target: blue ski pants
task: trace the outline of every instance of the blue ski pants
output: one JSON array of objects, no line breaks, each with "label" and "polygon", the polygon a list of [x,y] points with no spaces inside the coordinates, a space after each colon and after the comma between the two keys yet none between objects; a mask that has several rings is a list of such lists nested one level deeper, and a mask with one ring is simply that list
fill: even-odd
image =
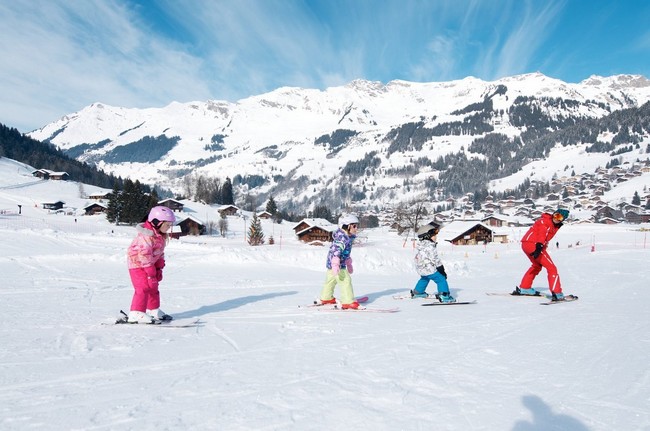
[{"label": "blue ski pants", "polygon": [[432,274],[421,276],[420,280],[418,280],[414,289],[416,293],[420,294],[425,292],[428,285],[430,281],[436,282],[438,293],[442,293],[449,292],[448,284],[446,279],[443,275],[438,272],[435,272]]}]

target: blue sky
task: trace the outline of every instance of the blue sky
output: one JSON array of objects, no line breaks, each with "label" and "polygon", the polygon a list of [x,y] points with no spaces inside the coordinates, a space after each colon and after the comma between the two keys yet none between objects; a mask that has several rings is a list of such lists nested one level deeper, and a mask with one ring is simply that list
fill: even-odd
[{"label": "blue sky", "polygon": [[645,0],[419,0],[171,0],[149,1],[123,0],[29,0],[0,2],[0,122],[26,133],[95,102],[138,108],[165,106],[173,101],[236,100],[287,86],[323,89],[359,79],[386,82],[396,79],[419,82],[446,81],[473,76],[489,81],[521,73],[539,72],[569,82],[579,82],[592,75],[639,74],[650,77],[650,2]]}]

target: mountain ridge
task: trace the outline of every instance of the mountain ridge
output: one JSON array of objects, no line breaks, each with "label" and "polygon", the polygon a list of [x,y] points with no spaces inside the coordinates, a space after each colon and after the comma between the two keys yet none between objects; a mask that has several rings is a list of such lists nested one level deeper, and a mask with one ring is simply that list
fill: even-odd
[{"label": "mountain ridge", "polygon": [[[336,209],[350,206],[369,207],[405,203],[438,194],[442,196],[457,195],[483,184],[486,189],[496,173],[515,171],[556,150],[548,142],[536,143],[546,136],[587,121],[597,121],[623,109],[637,109],[650,100],[650,80],[639,75],[592,76],[577,84],[570,84],[537,72],[488,82],[472,77],[447,82],[417,83],[396,80],[385,83],[357,79],[343,86],[323,90],[283,87],[233,103],[222,101],[171,103],[163,108],[132,109],[96,103],[28,134],[32,137],[52,144],[81,161],[92,163],[107,172],[167,188],[186,195],[187,175],[235,179],[239,200],[247,199],[259,207],[270,194],[283,205],[302,210],[323,203]],[[579,145],[586,151],[597,143],[605,144],[590,166],[578,169],[592,169],[609,161],[613,141],[621,131],[576,137],[571,143],[557,142],[558,146]],[[644,125],[638,131],[628,131],[630,142],[645,146],[650,134]],[[478,170],[486,171],[484,177],[462,184]],[[451,180],[462,187],[449,188]],[[129,161],[130,154],[140,163]],[[141,154],[155,155],[151,160]],[[600,128],[591,124],[587,129]]]}]

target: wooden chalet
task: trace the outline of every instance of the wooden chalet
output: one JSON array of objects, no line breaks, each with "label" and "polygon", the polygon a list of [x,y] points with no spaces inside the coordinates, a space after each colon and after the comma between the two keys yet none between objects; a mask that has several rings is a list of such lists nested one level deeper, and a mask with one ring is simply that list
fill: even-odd
[{"label": "wooden chalet", "polygon": [[596,216],[598,220],[602,223],[600,220],[613,219],[619,221],[623,219],[624,217],[623,211],[615,209],[611,207],[606,205],[606,206],[599,208],[596,212]]},{"label": "wooden chalet", "polygon": [[233,205],[223,205],[219,207],[218,206],[217,211],[223,216],[231,216],[235,215],[239,212],[239,208]]},{"label": "wooden chalet", "polygon": [[324,219],[303,219],[294,226],[293,229],[300,241],[308,243],[317,242],[330,242],[332,239],[332,234],[338,227],[335,225]]},{"label": "wooden chalet", "polygon": [[182,212],[184,208],[184,204],[180,202],[170,198],[157,202],[159,206],[164,206],[170,209],[175,212]]},{"label": "wooden chalet", "polygon": [[630,223],[638,224],[642,223],[646,223],[650,222],[650,213],[646,213],[644,212],[640,213],[635,211],[629,211],[625,216],[626,221]]},{"label": "wooden chalet", "polygon": [[94,215],[106,212],[107,208],[107,206],[101,203],[93,203],[88,205],[83,208],[85,213],[85,215]]},{"label": "wooden chalet", "polygon": [[89,199],[101,201],[106,199],[107,201],[109,198],[109,194],[110,196],[111,192],[98,192],[88,195],[88,197]]},{"label": "wooden chalet", "polygon": [[62,208],[65,204],[65,202],[61,201],[55,201],[57,202],[49,203],[42,203],[42,205],[43,209],[50,210],[58,210]]},{"label": "wooden chalet", "polygon": [[269,212],[267,211],[263,211],[257,214],[258,219],[259,218],[264,219],[270,219],[274,216]]},{"label": "wooden chalet", "polygon": [[45,169],[39,169],[32,172],[33,176],[47,180],[60,180],[65,181],[69,179],[69,174],[65,172],[56,172]]},{"label": "wooden chalet", "polygon": [[508,224],[508,222],[506,218],[493,215],[490,216],[485,218],[482,221],[485,225],[495,227],[501,227]]},{"label": "wooden chalet", "polygon": [[608,217],[604,217],[597,220],[598,223],[611,225],[620,223],[620,221],[616,219]]},{"label": "wooden chalet", "polygon": [[177,229],[175,226],[174,230],[180,229],[180,233],[177,232],[177,235],[173,235],[176,237],[190,235],[198,236],[199,235],[204,235],[206,231],[206,227],[204,223],[200,220],[190,215],[181,221],[177,223]]},{"label": "wooden chalet", "polygon": [[482,223],[472,222],[454,222],[443,229],[441,236],[447,237],[445,239],[455,245],[473,245],[490,243],[496,240],[499,242],[507,242],[507,235],[503,234],[495,235],[495,230]]}]

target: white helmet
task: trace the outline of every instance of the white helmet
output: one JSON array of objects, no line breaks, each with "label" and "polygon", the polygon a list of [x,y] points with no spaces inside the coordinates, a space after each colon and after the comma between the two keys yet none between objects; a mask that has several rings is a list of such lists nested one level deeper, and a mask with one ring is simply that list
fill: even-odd
[{"label": "white helmet", "polygon": [[418,229],[416,233],[419,239],[430,239],[439,233],[441,225],[433,221],[429,223],[422,226]]},{"label": "white helmet", "polygon": [[351,224],[358,224],[359,220],[355,215],[351,214],[342,214],[338,221],[339,222],[339,226],[342,228]]}]

